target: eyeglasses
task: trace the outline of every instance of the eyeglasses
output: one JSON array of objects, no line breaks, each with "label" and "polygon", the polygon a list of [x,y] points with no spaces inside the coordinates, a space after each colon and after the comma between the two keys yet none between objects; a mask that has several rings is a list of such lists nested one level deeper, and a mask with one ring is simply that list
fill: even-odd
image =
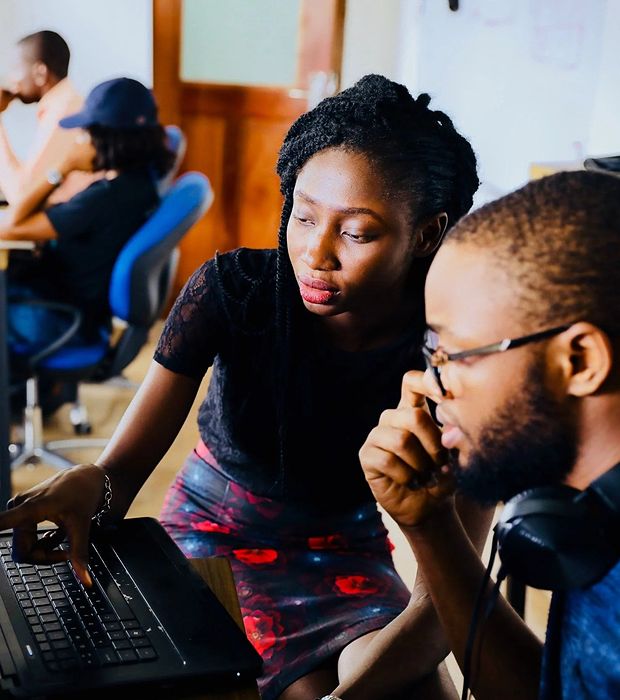
[{"label": "eyeglasses", "polygon": [[442,348],[437,346],[437,334],[431,330],[427,330],[422,350],[427,368],[430,369],[444,397],[447,392],[441,380],[441,369],[447,362],[464,359],[475,356],[488,355],[502,352],[551,337],[567,330],[573,324],[567,324],[546,330],[512,339],[507,338],[495,343],[456,353],[448,353]]}]

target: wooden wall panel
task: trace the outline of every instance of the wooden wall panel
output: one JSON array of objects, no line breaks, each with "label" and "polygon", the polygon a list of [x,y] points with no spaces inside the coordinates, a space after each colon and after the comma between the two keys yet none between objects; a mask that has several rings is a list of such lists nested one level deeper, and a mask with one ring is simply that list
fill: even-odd
[{"label": "wooden wall panel", "polygon": [[181,243],[181,258],[175,286],[176,293],[194,270],[218,250],[223,252],[239,246],[272,247],[276,245],[282,200],[275,168],[279,148],[289,126],[307,107],[306,87],[315,71],[339,72],[340,68],[345,0],[303,0],[300,20],[297,80],[294,85],[282,88],[183,82],[179,76],[182,0],[153,0],[154,86],[163,122],[178,124],[187,137],[187,153],[182,169],[204,172],[210,179],[215,195],[214,203],[204,218],[194,226]]},{"label": "wooden wall panel", "polygon": [[225,216],[225,201],[223,190],[225,120],[221,118],[214,118],[201,115],[190,115],[184,117],[181,124],[187,138],[188,146],[184,163],[184,170],[197,170],[206,174],[210,181],[214,194],[214,200],[208,212],[188,233],[181,242],[181,258],[177,275],[177,291],[196,268],[212,256],[216,250],[227,250],[235,246],[234,232],[227,228]]},{"label": "wooden wall panel", "polygon": [[243,126],[243,146],[240,153],[239,166],[244,175],[240,182],[239,245],[256,248],[276,247],[277,243],[277,234],[283,199],[279,190],[279,179],[276,173],[277,151],[290,125],[289,121],[267,121],[263,119],[245,119]]}]

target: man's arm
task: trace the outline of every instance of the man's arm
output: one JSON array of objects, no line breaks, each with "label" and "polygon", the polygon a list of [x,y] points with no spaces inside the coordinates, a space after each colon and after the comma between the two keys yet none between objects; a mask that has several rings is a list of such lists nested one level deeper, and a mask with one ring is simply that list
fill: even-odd
[{"label": "man's arm", "polygon": [[[0,116],[0,188],[9,202],[13,202],[18,193],[21,170],[21,164],[11,147],[5,127]],[[0,88],[0,115],[2,114],[14,98],[13,94],[6,90]]]},{"label": "man's arm", "polygon": [[[459,665],[463,670],[465,650],[476,599],[482,582],[485,568],[452,507],[449,506],[416,526],[402,528],[414,552],[449,643]],[[472,659],[472,689],[477,700],[491,700],[500,697],[506,700],[533,700],[538,697],[542,648],[541,643],[501,595],[490,616],[478,631]]]},{"label": "man's arm", "polygon": [[[419,567],[409,605],[399,616],[377,634],[365,650],[363,656],[353,671],[343,678],[334,692],[337,697],[359,699],[395,696],[407,689],[411,689],[419,681],[433,672],[451,650],[427,589],[422,571]],[[494,510],[482,509],[469,501],[460,501],[459,506],[459,516],[463,523],[469,539],[477,551],[481,552],[484,546]]]},{"label": "man's arm", "polygon": [[[0,237],[13,240],[28,239],[44,241],[58,237],[57,233],[46,214],[41,211],[50,194],[54,191],[58,183],[51,182],[45,177],[41,177],[32,183],[17,203],[7,209],[0,221]],[[72,148],[68,151],[55,169],[62,180],[69,173],[76,170],[91,171],[95,153],[91,142],[74,142]]]},{"label": "man's arm", "polygon": [[[377,500],[400,526],[410,544],[449,645],[462,669],[466,644],[475,603],[484,574],[484,566],[458,515],[454,504],[452,479],[440,441],[440,432],[423,406],[426,393],[421,372],[410,372],[404,377],[402,399],[397,409],[384,412],[379,425],[371,433],[360,453],[360,458],[368,482]],[[477,700],[534,700],[538,695],[542,648],[540,642],[501,596],[478,638],[474,657],[472,687]]]}]

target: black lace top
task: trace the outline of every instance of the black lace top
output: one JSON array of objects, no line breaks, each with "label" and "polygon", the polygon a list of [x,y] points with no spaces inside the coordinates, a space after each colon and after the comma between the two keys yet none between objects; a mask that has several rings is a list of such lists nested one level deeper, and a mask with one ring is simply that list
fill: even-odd
[{"label": "black lace top", "polygon": [[222,469],[232,479],[260,495],[290,499],[323,509],[353,507],[371,499],[357,455],[370,430],[377,424],[381,411],[398,403],[402,376],[406,370],[420,366],[419,348],[421,328],[414,329],[391,346],[367,352],[346,352],[328,345],[313,333],[310,314],[301,307],[298,319],[302,327],[291,347],[294,366],[290,382],[287,422],[285,481],[279,481],[280,465],[277,396],[281,383],[276,347],[275,300],[275,250],[241,249],[215,257],[198,269],[184,287],[167,320],[154,359],[169,370],[200,379],[213,366],[207,395],[199,410],[198,422],[200,434]]}]

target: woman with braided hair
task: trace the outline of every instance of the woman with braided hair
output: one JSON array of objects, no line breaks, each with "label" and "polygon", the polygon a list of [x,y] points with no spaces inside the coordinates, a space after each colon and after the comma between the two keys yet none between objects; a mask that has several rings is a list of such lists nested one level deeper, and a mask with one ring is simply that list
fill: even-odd
[{"label": "woman with braided hair", "polygon": [[[86,549],[90,519],[99,510],[107,475],[112,494],[110,519],[122,518],[144,482],[165,454],[187,416],[206,371],[212,367],[208,393],[198,412],[200,440],[169,489],[161,520],[188,557],[227,555],[232,565],[247,634],[265,660],[260,692],[265,700],[305,700],[333,691],[347,698],[396,698],[414,692],[417,699],[455,697],[443,673],[436,670],[448,651],[422,581],[417,581],[412,595],[394,570],[387,534],[358,462],[358,452],[382,411],[397,402],[403,373],[421,363],[419,349],[424,331],[423,288],[427,268],[446,228],[469,210],[478,182],[474,152],[444,113],[430,110],[428,94],[414,99],[405,87],[380,76],[369,75],[338,95],[326,99],[292,124],[281,149],[277,166],[284,200],[277,250],[240,249],[214,257],[199,268],[184,287],[167,320],[148,374],[109,444],[95,465],[80,465],[15,498],[10,506],[35,521],[42,511],[68,534],[72,566],[83,581],[88,581]],[[470,506],[462,510],[463,521],[478,548],[486,536],[489,517]],[[26,530],[16,539],[22,558],[43,561],[50,555]],[[0,516],[0,525],[13,526],[11,512]]]}]

